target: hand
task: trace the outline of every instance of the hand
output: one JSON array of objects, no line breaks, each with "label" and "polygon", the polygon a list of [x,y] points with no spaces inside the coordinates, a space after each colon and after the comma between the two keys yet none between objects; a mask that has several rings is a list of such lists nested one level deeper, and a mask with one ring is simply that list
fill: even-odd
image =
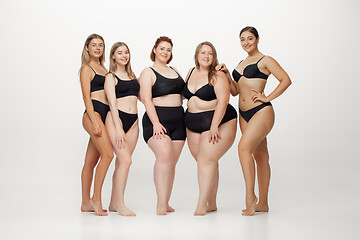
[{"label": "hand", "polygon": [[165,133],[167,133],[166,129],[165,128],[161,123],[158,123],[153,125],[153,138],[157,139],[161,139],[165,137]]},{"label": "hand", "polygon": [[99,123],[96,121],[96,122],[92,124],[92,132],[96,135],[100,137],[101,137],[102,133],[102,130]]},{"label": "hand", "polygon": [[223,71],[225,74],[226,72],[227,74],[228,70],[225,64],[223,63],[219,64],[215,67],[215,70],[219,71]]},{"label": "hand", "polygon": [[121,149],[121,148],[125,147],[125,142],[127,141],[125,133],[122,129],[118,131],[117,130],[115,135],[116,141],[116,147]]},{"label": "hand", "polygon": [[261,92],[261,93],[258,91],[254,89],[251,90],[255,93],[254,94],[251,99],[254,102],[258,101],[263,102],[268,102],[267,98],[264,94],[264,92]]},{"label": "hand", "polygon": [[215,144],[215,142],[218,143],[218,142],[221,138],[220,136],[218,127],[211,127],[209,133],[209,143],[213,142],[211,143]]}]

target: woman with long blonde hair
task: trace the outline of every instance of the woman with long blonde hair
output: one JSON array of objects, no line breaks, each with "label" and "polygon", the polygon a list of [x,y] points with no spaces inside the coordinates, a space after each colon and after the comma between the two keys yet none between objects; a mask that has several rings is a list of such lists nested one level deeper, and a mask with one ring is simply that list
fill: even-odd
[{"label": "woman with long blonde hair", "polygon": [[[86,212],[93,211],[100,216],[108,216],[102,207],[101,194],[103,182],[109,166],[113,158],[113,153],[110,140],[104,123],[109,109],[104,89],[105,75],[107,71],[104,66],[104,56],[105,46],[103,38],[99,35],[93,34],[86,39],[83,49],[82,56],[82,65],[80,71],[80,79],[83,98],[86,110],[82,120],[83,126],[90,136],[81,176],[82,182],[82,200],[81,211]],[[93,170],[97,164],[94,180],[94,189],[93,196],[90,200],[90,192],[93,176]]]},{"label": "woman with long blonde hair", "polygon": [[113,184],[109,211],[117,211],[120,215],[127,216],[135,216],[135,213],[127,208],[124,201],[124,194],[130,166],[132,162],[131,156],[135,148],[139,134],[137,108],[137,104],[138,94],[140,86],[131,68],[130,59],[131,57],[129,47],[123,42],[117,42],[112,47],[110,53],[110,63],[109,72],[106,76],[105,85],[106,94],[109,102],[110,110],[106,119],[106,125],[113,148],[116,155],[115,168],[113,176]]},{"label": "woman with long blonde hair", "polygon": [[187,78],[183,93],[184,97],[188,99],[187,108],[185,115],[185,123],[187,130],[188,145],[192,155],[197,162],[198,170],[199,196],[197,206],[194,215],[201,216],[209,212],[217,210],[216,198],[219,178],[218,165],[218,161],[228,150],[233,144],[236,134],[236,124],[237,114],[235,109],[229,104],[230,88],[230,84],[229,80],[223,72],[216,71],[215,68],[218,64],[217,55],[215,48],[210,42],[202,42],[197,46],[194,57],[196,67],[190,69]]}]

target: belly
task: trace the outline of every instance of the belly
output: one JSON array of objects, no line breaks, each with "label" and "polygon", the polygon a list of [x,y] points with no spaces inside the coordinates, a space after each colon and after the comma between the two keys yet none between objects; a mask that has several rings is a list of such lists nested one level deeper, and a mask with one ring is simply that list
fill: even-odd
[{"label": "belly", "polygon": [[195,96],[188,100],[187,107],[189,112],[194,113],[208,111],[214,110],[216,106],[217,102],[217,99],[209,101],[205,101]]},{"label": "belly", "polygon": [[167,95],[158,97],[154,98],[153,97],[153,102],[155,106],[164,106],[175,107],[182,106],[182,98],[180,94],[169,94]]},{"label": "belly", "polygon": [[137,97],[135,96],[128,96],[121,98],[117,99],[117,100],[116,104],[118,109],[124,112],[132,114],[136,114],[138,112],[137,107]]}]

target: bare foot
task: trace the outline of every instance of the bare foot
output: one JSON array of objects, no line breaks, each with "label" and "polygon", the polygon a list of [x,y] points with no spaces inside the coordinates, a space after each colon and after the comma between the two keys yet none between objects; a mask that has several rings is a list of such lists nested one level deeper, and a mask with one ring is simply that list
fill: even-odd
[{"label": "bare foot", "polygon": [[125,206],[121,207],[120,207],[117,212],[121,215],[124,216],[136,216],[136,214],[130,210]]},{"label": "bare foot", "polygon": [[167,215],[167,206],[163,207],[165,206],[160,206],[158,203],[157,208],[157,215]]},{"label": "bare foot", "polygon": [[206,212],[212,212],[217,211],[217,207],[216,204],[208,204],[206,208]]},{"label": "bare foot", "polygon": [[267,212],[269,211],[269,207],[268,204],[260,204],[258,203],[255,208],[255,211],[258,212]]},{"label": "bare foot", "polygon": [[253,216],[255,213],[255,209],[257,201],[258,200],[256,196],[253,197],[249,199],[246,199],[246,209],[244,209],[242,215],[245,216]]},{"label": "bare foot", "polygon": [[167,212],[175,212],[175,209],[173,208],[169,205],[167,207]]},{"label": "bare foot", "polygon": [[206,205],[202,205],[200,206],[198,205],[194,213],[194,216],[204,216],[206,213]]},{"label": "bare foot", "polygon": [[[81,206],[81,212],[94,212],[94,208],[91,206],[90,202],[87,204],[83,203]],[[105,212],[107,212],[107,210],[105,209],[102,210]]]},{"label": "bare foot", "polygon": [[90,199],[90,203],[95,212],[98,216],[107,216],[108,214],[104,212],[102,208],[101,203],[100,201],[96,201],[92,199]]},{"label": "bare foot", "polygon": [[117,212],[119,208],[117,205],[110,202],[109,207],[109,211],[112,212]]}]

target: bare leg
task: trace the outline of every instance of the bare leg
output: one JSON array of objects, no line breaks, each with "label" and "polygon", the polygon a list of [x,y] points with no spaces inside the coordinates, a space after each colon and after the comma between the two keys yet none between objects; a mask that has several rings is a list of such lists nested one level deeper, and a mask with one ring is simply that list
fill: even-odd
[{"label": "bare leg", "polygon": [[169,136],[165,135],[165,137],[161,139],[150,138],[148,141],[148,146],[151,148],[155,155],[156,159],[154,167],[154,179],[157,195],[157,215],[167,215],[168,202],[171,186],[173,181],[173,177],[175,168],[174,169],[175,158],[172,147],[172,142]]},{"label": "bare leg", "polygon": [[270,180],[271,171],[269,163],[269,156],[267,146],[267,142],[266,137],[259,145],[255,150],[253,153],[254,158],[256,162],[257,168],[257,174],[259,190],[259,200],[256,206],[255,211],[262,212],[267,212],[269,211],[268,200],[268,192]]},{"label": "bare leg", "polygon": [[210,194],[211,190],[216,182],[218,166],[218,161],[227,151],[231,146],[235,138],[236,132],[236,118],[228,122],[223,124],[219,126],[219,131],[221,138],[218,143],[213,144],[208,142],[208,137],[209,131],[201,133],[199,148],[199,151],[197,159],[198,169],[199,193],[199,197],[197,206],[194,215],[199,216],[205,215]]},{"label": "bare leg", "polygon": [[[179,158],[184,145],[185,141],[175,140],[176,141],[172,141],[172,149],[174,157],[173,170],[172,168],[171,175],[171,180],[168,191],[167,202],[168,202],[169,202],[172,190],[174,180],[175,176],[175,168]],[[167,207],[167,212],[173,212],[176,210],[170,206],[169,203],[168,203]]]},{"label": "bare leg", "polygon": [[125,216],[136,216],[136,214],[126,207],[124,200],[124,196],[128,175],[131,164],[132,163],[131,156],[134,150],[138,137],[139,131],[137,121],[126,134],[127,141],[124,148],[117,148],[116,145],[115,127],[112,120],[111,116],[106,118],[106,125],[109,135],[111,141],[116,155],[115,168],[113,176],[113,184],[110,204],[109,205],[109,211],[117,211],[120,215]]},{"label": "bare leg", "polygon": [[[199,133],[194,132],[187,129],[187,141],[189,149],[196,162],[198,157],[201,134]],[[212,188],[211,189],[208,201],[207,202],[207,206],[206,210],[207,212],[216,211],[217,209],[216,203],[216,199],[218,184],[219,177],[218,166],[217,167],[217,176],[214,181],[215,181]]]},{"label": "bare leg", "polygon": [[81,211],[84,212],[93,212],[94,210],[91,205],[90,202],[90,193],[93,176],[93,171],[99,159],[100,155],[96,149],[95,145],[92,142],[90,138],[89,141],[85,157],[85,160],[81,175],[82,189],[82,198]]},{"label": "bare leg", "polygon": [[89,201],[97,215],[102,216],[107,216],[107,214],[103,211],[102,207],[101,196],[101,192],[104,179],[108,168],[111,162],[113,157],[113,153],[110,141],[104,124],[102,124],[101,119],[99,114],[96,115],[100,123],[101,121],[102,134],[101,136],[96,136],[92,131],[92,125],[90,120],[86,112],[83,117],[83,124],[84,128],[89,134],[93,144],[99,153],[101,157],[96,169],[94,181],[94,192],[93,196]]},{"label": "bare leg", "polygon": [[[255,177],[255,165],[252,153],[263,140],[270,131],[274,123],[274,113],[272,107],[266,107],[261,110],[254,115],[247,125],[245,129],[243,129],[243,134],[240,140],[238,148],[239,156],[244,176],[246,188],[246,208],[242,215],[247,216],[254,215],[255,211],[255,207],[257,202],[257,198],[254,191]],[[242,124],[243,119],[239,122]]]}]

